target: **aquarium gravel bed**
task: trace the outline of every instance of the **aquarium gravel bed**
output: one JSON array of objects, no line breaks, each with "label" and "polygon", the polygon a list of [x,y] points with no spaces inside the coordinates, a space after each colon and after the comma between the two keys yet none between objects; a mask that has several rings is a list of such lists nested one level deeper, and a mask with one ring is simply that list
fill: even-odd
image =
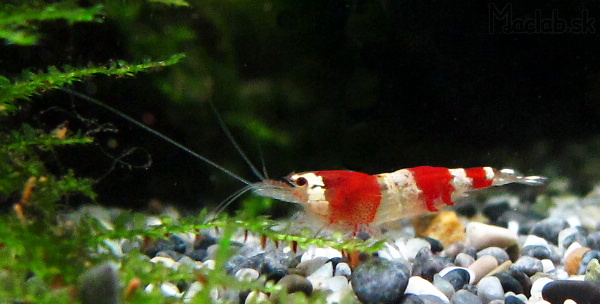
[{"label": "aquarium gravel bed", "polygon": [[[600,303],[600,231],[596,228],[600,214],[600,191],[596,190],[586,197],[561,196],[546,198],[553,206],[548,211],[549,216],[541,218],[533,211],[534,205],[521,202],[517,196],[497,196],[487,200],[481,211],[468,202],[454,211],[442,212],[425,219],[407,220],[364,242],[360,240],[347,241],[348,236],[323,232],[319,235],[309,229],[294,229],[289,221],[270,222],[271,235],[259,234],[255,228],[238,226],[243,220],[230,218],[212,226],[198,222],[192,231],[170,231],[180,220],[177,210],[170,209],[169,216],[130,214],[124,216],[121,210],[98,207],[85,207],[65,217],[70,221],[76,222],[89,216],[96,218],[107,231],[106,238],[99,244],[97,253],[103,257],[80,278],[79,296],[83,303],[143,303],[203,303],[207,302],[242,303],[570,303]],[[116,226],[126,226],[137,232],[128,237],[109,236]],[[153,231],[145,236],[139,231]]]}]

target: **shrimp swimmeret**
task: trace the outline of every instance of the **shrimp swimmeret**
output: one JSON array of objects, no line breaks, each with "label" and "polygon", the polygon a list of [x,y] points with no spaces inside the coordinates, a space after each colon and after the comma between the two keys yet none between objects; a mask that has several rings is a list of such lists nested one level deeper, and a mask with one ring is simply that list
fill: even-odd
[{"label": "shrimp swimmeret", "polygon": [[407,217],[433,212],[446,205],[452,206],[457,199],[465,196],[468,191],[512,183],[519,183],[529,185],[542,185],[547,178],[539,176],[520,176],[511,169],[496,170],[490,167],[483,167],[450,169],[441,167],[422,166],[408,169],[401,169],[394,172],[371,175],[364,173],[340,170],[306,172],[289,174],[286,178],[287,183],[278,181],[268,180],[252,185],[253,192],[258,195],[302,205],[310,217],[317,219],[325,225],[352,231],[356,234],[363,229]]},{"label": "shrimp swimmeret", "polygon": [[513,183],[517,183],[535,186],[543,184],[547,178],[540,176],[521,176],[511,169],[496,170],[490,167],[461,168],[453,169],[424,166],[398,170],[394,172],[373,175],[357,172],[341,170],[317,171],[290,174],[282,181],[265,179],[252,164],[237,144],[233,137],[215,110],[216,115],[223,130],[231,142],[262,182],[252,183],[205,157],[189,149],[166,136],[138,122],[132,118],[90,97],[71,90],[62,89],[67,92],[111,111],[140,127],[156,135],[248,186],[236,193],[221,206],[224,207],[240,195],[250,190],[259,196],[268,197],[278,200],[302,205],[309,217],[320,222],[325,226],[333,227],[356,234],[362,230],[399,219],[436,211],[446,205],[451,206],[469,191]]}]

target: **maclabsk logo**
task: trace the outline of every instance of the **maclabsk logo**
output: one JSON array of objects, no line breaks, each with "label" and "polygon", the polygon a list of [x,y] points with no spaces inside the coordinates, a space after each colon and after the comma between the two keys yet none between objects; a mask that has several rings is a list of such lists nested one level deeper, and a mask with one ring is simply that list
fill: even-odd
[{"label": "maclabsk logo", "polygon": [[595,18],[590,17],[587,9],[582,9],[579,16],[569,18],[559,15],[559,9],[552,10],[551,14],[545,13],[540,9],[536,9],[533,16],[524,18],[518,18],[513,15],[513,8],[511,2],[500,9],[494,3],[490,3],[488,11],[489,13],[489,34],[542,34],[593,34],[596,32],[595,25]]}]

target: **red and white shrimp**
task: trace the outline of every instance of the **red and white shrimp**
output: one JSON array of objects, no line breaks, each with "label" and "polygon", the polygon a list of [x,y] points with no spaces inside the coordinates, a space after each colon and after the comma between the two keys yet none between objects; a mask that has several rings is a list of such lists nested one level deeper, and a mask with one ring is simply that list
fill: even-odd
[{"label": "red and white shrimp", "polygon": [[259,195],[302,205],[311,218],[315,218],[327,226],[333,226],[356,233],[364,229],[403,218],[437,211],[444,206],[451,206],[469,191],[512,183],[519,183],[529,185],[542,185],[547,178],[539,176],[521,176],[511,169],[496,170],[490,167],[483,167],[450,169],[441,167],[422,166],[408,169],[401,169],[394,172],[371,175],[364,173],[340,170],[306,172],[289,174],[286,178],[287,183],[269,180],[259,183],[252,184],[253,192]]},{"label": "red and white shrimp", "polygon": [[357,172],[341,170],[317,171],[291,174],[286,177],[286,182],[265,179],[252,164],[238,145],[213,106],[211,106],[224,132],[239,153],[262,182],[252,183],[205,157],[191,150],[168,137],[140,123],[116,109],[110,107],[95,99],[71,90],[62,89],[67,92],[97,105],[101,106],[172,144],[247,185],[222,203],[217,213],[246,191],[251,190],[257,195],[302,205],[310,217],[318,220],[327,226],[334,226],[355,233],[385,223],[408,217],[438,211],[440,207],[450,206],[469,191],[512,183],[519,183],[529,185],[542,185],[547,178],[539,176],[521,176],[511,169],[496,170],[490,167],[483,167],[450,169],[441,167],[423,166],[374,175]]}]

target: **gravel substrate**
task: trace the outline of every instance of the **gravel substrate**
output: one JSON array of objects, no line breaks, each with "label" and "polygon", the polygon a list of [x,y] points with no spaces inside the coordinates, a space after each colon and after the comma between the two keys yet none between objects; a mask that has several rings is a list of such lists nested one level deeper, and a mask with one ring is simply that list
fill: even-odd
[{"label": "gravel substrate", "polygon": [[[480,213],[467,204],[453,211],[439,213],[434,219],[405,221],[378,237],[388,240],[383,249],[371,255],[359,254],[350,259],[337,249],[312,246],[294,251],[289,244],[264,243],[260,236],[248,235],[240,230],[233,238],[235,253],[224,266],[227,273],[241,281],[265,280],[274,282],[291,293],[303,293],[307,295],[317,292],[324,294],[328,303],[480,303],[484,304],[515,303],[600,303],[600,231],[596,228],[600,217],[600,191],[596,190],[584,198],[562,196],[552,199],[554,206],[550,211],[550,216],[542,219],[530,210],[531,204],[521,203],[517,197],[500,196],[489,199]],[[123,256],[134,250],[141,250],[148,258],[148,263],[161,263],[176,272],[183,263],[193,268],[214,268],[220,234],[212,230],[207,231],[174,234],[150,244],[142,244],[140,240],[117,240],[105,243],[116,256]],[[215,289],[210,293],[213,300],[237,303],[256,303],[277,302],[277,295],[238,289],[230,286],[227,290]],[[164,282],[161,286],[147,285],[141,287],[147,292],[158,287],[163,294],[188,302],[202,289],[202,283],[198,281],[179,285],[175,282]],[[111,217],[106,210],[99,208],[84,208],[77,213],[88,213],[100,218],[109,226]],[[109,265],[93,271],[114,275]],[[157,218],[149,216],[147,220],[148,225],[160,224]],[[113,303],[97,301],[92,297],[84,303]],[[93,290],[93,279],[89,288]]]}]

